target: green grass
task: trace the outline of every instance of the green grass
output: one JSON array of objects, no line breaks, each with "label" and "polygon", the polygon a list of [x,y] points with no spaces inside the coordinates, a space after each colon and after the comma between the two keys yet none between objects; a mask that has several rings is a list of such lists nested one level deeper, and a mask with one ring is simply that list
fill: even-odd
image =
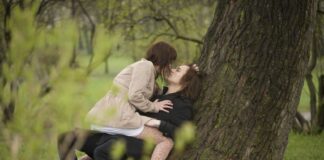
[{"label": "green grass", "polygon": [[324,158],[324,151],[323,153],[324,146],[324,134],[318,135],[308,135],[293,133],[292,132],[289,136],[289,142],[286,150],[284,159],[287,160],[323,160]]}]

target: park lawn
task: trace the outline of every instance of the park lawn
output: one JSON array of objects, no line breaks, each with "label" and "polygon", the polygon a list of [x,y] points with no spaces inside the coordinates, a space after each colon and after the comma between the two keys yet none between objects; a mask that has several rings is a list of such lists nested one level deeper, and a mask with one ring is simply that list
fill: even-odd
[{"label": "park lawn", "polygon": [[284,159],[287,160],[323,160],[324,158],[324,151],[323,153],[324,145],[324,135],[323,133],[319,135],[307,135],[303,134],[291,133],[289,136],[289,141],[285,154]]},{"label": "park lawn", "polygon": [[[87,98],[84,106],[91,108],[94,103],[105,94],[112,82],[113,77],[124,67],[133,62],[130,58],[120,57],[113,57],[115,56],[109,58],[109,73],[107,74],[104,73],[104,65],[99,66],[96,70],[94,70],[92,74],[88,77],[86,85],[84,87],[84,94]],[[287,148],[285,153],[284,160],[315,160],[324,159],[324,152],[321,151],[324,147],[324,134],[318,135],[308,135],[293,133],[289,134],[289,140]],[[301,96],[300,107],[299,105],[299,110],[303,112],[308,110],[307,106],[309,102],[308,93],[308,89],[306,85],[304,85],[303,92]],[[85,62],[87,62],[88,56],[81,56],[80,58],[81,66],[85,67]]]}]

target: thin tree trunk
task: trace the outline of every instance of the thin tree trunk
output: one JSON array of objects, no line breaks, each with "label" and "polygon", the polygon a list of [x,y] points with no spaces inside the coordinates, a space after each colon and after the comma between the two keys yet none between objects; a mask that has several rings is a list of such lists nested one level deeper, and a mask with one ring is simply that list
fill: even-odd
[{"label": "thin tree trunk", "polygon": [[104,73],[107,74],[109,73],[109,63],[108,65],[109,61],[108,63],[108,57],[105,61],[105,69]]},{"label": "thin tree trunk", "polygon": [[[324,52],[323,33],[323,28],[324,22],[323,24],[324,12],[324,0],[319,0],[318,3],[318,13],[316,17],[316,26],[314,36],[314,41],[313,45],[314,49],[313,48],[314,54],[316,54],[318,56],[322,56]],[[324,128],[324,76],[323,74],[318,77],[318,112],[316,116],[317,118],[317,124],[319,131],[322,131]]]},{"label": "thin tree trunk", "polygon": [[89,43],[89,47],[90,57],[88,65],[87,74],[89,74],[93,71],[92,70],[90,67],[92,63],[94,56],[95,53],[93,51],[93,47],[95,32],[96,29],[95,26],[91,26]]},{"label": "thin tree trunk", "polygon": [[302,132],[306,132],[306,133],[310,131],[310,127],[309,123],[300,112],[297,111],[296,114],[296,119],[298,122],[301,128],[299,129],[301,133]]},{"label": "thin tree trunk", "polygon": [[85,17],[86,17],[90,24],[90,37],[88,45],[89,45],[89,52],[91,55],[88,65],[87,75],[88,74],[90,74],[92,70],[91,70],[90,66],[93,60],[94,55],[93,50],[93,43],[96,30],[96,26],[95,22],[94,22],[89,14],[80,0],[75,0],[76,4],[77,2],[79,6]]},{"label": "thin tree trunk", "polygon": [[[72,68],[76,68],[78,65],[76,61],[77,55],[77,44],[74,44],[73,49],[72,55],[70,61],[69,66]],[[76,0],[71,0],[71,15],[72,19],[75,19],[76,18],[76,14],[77,8],[76,9],[77,3],[76,5]]]},{"label": "thin tree trunk", "polygon": [[288,135],[291,129],[300,97],[309,57],[308,53],[310,45],[309,41],[311,34],[310,28],[315,16],[315,5],[314,0],[301,1],[289,0],[271,1],[267,0],[249,1],[219,0],[214,19],[205,37],[203,50],[199,62],[202,71],[208,75],[204,80],[203,91],[196,105],[195,111],[196,115],[194,119],[197,125],[197,140],[193,148],[187,151],[183,159],[216,159],[220,160],[237,159],[245,160],[256,159],[283,159],[284,152],[288,142]]},{"label": "thin tree trunk", "polygon": [[318,96],[319,100],[318,115],[318,125],[321,131],[324,130],[324,75],[321,75],[318,80],[319,86],[318,93],[319,91],[318,95],[320,96]]},{"label": "thin tree trunk", "polygon": [[317,124],[317,105],[316,100],[317,102],[316,98],[317,94],[316,96],[316,91],[314,83],[312,79],[312,75],[313,74],[309,73],[306,75],[306,79],[309,90],[310,96],[310,105],[311,117],[311,121],[310,119],[312,131],[315,131],[317,127],[316,128]]}]

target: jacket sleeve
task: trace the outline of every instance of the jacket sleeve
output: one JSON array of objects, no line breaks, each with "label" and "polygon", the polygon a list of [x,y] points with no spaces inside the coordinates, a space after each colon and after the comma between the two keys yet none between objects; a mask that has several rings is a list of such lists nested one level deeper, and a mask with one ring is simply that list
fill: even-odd
[{"label": "jacket sleeve", "polygon": [[173,139],[174,139],[176,129],[180,127],[184,122],[189,121],[192,119],[192,115],[191,106],[187,106],[180,110],[182,111],[174,115],[172,115],[172,117],[169,121],[165,121],[161,120],[161,125],[160,123],[159,129],[164,135],[165,136],[169,137]]},{"label": "jacket sleeve", "polygon": [[130,82],[128,94],[128,101],[138,109],[144,112],[158,112],[159,110],[149,99],[145,98],[144,93],[145,93],[145,89],[150,82],[152,76],[154,76],[154,66],[148,62],[144,61],[134,66]]}]

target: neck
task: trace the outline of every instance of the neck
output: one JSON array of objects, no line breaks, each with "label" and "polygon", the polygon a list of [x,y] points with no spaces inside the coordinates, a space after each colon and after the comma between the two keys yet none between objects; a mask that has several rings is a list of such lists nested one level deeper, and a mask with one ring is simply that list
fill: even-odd
[{"label": "neck", "polygon": [[176,93],[174,92],[179,92],[181,90],[181,86],[177,85],[169,84],[168,87],[168,91],[165,93],[167,94]]}]

